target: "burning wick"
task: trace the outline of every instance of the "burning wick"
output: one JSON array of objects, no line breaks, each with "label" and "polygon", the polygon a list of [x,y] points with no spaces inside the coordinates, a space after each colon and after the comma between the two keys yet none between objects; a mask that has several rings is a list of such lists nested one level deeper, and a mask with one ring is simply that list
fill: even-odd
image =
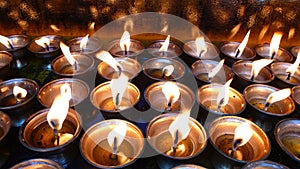
[{"label": "burning wick", "polygon": [[221,109],[228,104],[229,100],[230,86],[231,83],[233,79],[228,80],[222,87],[221,87],[219,92],[217,96],[217,111],[220,112],[221,112]]},{"label": "burning wick", "polygon": [[243,53],[249,39],[250,33],[250,29],[245,36],[243,40],[240,44],[236,50],[236,53],[235,58],[239,58],[242,54]]},{"label": "burning wick", "polygon": [[130,42],[131,44],[130,39],[130,33],[128,31],[124,31],[124,32],[120,40],[120,46],[123,51],[123,53],[125,56],[129,54],[128,53],[130,46]]},{"label": "burning wick", "polygon": [[273,52],[271,58],[271,59],[275,59],[274,58],[276,54],[276,52]]},{"label": "burning wick", "polygon": [[49,45],[46,43],[43,44],[46,46],[46,50],[49,51],[50,49]]},{"label": "burning wick", "polygon": [[272,93],[267,97],[266,102],[264,106],[264,111],[267,111],[268,109],[271,105],[272,104],[275,102],[282,100],[290,96],[291,92],[291,89],[290,88],[286,88]]},{"label": "burning wick", "polygon": [[229,150],[228,155],[229,155],[234,158],[236,158],[242,161],[243,155],[240,151],[238,154],[237,148],[238,148],[246,144],[251,138],[253,134],[253,133],[249,124],[247,123],[245,123],[240,125],[235,129],[233,142],[232,147],[233,148]]},{"label": "burning wick", "polygon": [[169,99],[169,101],[167,105],[166,111],[169,111],[167,112],[171,111],[172,104],[174,97],[175,96],[171,96]]},{"label": "burning wick", "polygon": [[237,58],[240,52],[240,50],[238,48],[235,56],[235,58]]},{"label": "burning wick", "polygon": [[252,65],[250,79],[251,81],[255,81],[254,80],[261,70],[262,68],[268,65],[274,61],[271,59],[258,59],[260,60],[256,60],[252,62]]},{"label": "burning wick", "polygon": [[208,74],[208,81],[211,81],[216,74],[222,69],[220,68],[223,68],[224,63],[224,59],[222,59],[218,64],[217,66],[216,66],[206,74]]},{"label": "burning wick", "polygon": [[118,111],[119,110],[119,106],[120,102],[119,99],[120,93],[118,93],[117,92],[116,97],[115,110]]},{"label": "burning wick", "polygon": [[175,133],[175,138],[173,143],[172,150],[175,155],[176,152],[176,148],[179,141],[179,132],[177,129]]},{"label": "burning wick", "polygon": [[276,55],[279,49],[280,42],[283,34],[281,33],[283,32],[275,32],[271,40],[270,45],[270,53],[268,54],[271,54],[271,59],[275,59],[274,58]]},{"label": "burning wick", "polygon": [[180,95],[180,91],[177,85],[175,84],[177,83],[167,82],[162,86],[162,91],[165,96],[167,100],[167,106],[165,110],[167,111],[171,111],[172,107],[171,109],[173,103],[174,103],[179,99]]},{"label": "burning wick", "polygon": [[111,159],[117,159],[118,156],[117,155],[118,146],[117,145],[117,137],[114,137],[113,142],[113,151],[111,157]]},{"label": "burning wick", "polygon": [[[1,43],[7,48],[14,49],[14,47],[11,40],[8,38],[4,36],[0,35],[0,43]],[[5,42],[6,40],[7,44]]]},{"label": "burning wick", "polygon": [[205,42],[204,37],[197,37],[195,41],[196,49],[196,53],[199,58],[201,58],[204,52],[205,53],[207,52],[207,48]]},{"label": "burning wick", "polygon": [[234,140],[233,143],[232,151],[230,152],[230,156],[233,157],[234,157],[234,155],[236,151],[239,146],[243,141],[242,139],[236,139],[238,140]]},{"label": "burning wick", "polygon": [[293,76],[297,70],[300,63],[300,52],[298,52],[297,55],[296,61],[290,66],[286,69],[286,73],[288,73],[287,80],[290,80],[291,76]]},{"label": "burning wick", "polygon": [[52,124],[53,128],[54,138],[54,142],[58,143],[55,145],[59,145],[60,136],[59,135],[58,122],[57,122],[53,120],[51,120],[50,123]]},{"label": "burning wick", "polygon": [[163,43],[159,50],[160,51],[162,52],[163,57],[166,57],[167,56],[167,52],[170,40],[170,36],[169,34]]},{"label": "burning wick", "polygon": [[162,78],[163,80],[166,76],[167,77],[171,76],[174,70],[174,66],[172,65],[167,65],[169,66],[165,66],[162,70]]},{"label": "burning wick", "polygon": [[14,86],[13,90],[13,94],[16,100],[16,104],[19,104],[23,102],[25,97],[26,97],[27,93],[28,92],[24,89],[18,86]]}]

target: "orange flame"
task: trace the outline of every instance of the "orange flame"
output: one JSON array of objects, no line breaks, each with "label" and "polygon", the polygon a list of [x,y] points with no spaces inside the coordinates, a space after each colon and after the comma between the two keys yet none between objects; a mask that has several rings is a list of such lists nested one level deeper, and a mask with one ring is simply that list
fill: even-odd
[{"label": "orange flame", "polygon": [[236,50],[235,53],[236,58],[239,58],[242,54],[248,42],[250,34],[250,29],[248,32],[241,43]]},{"label": "orange flame", "polygon": [[164,42],[159,50],[160,51],[166,52],[168,50],[170,38],[170,35],[168,35]]},{"label": "orange flame", "polygon": [[81,40],[80,44],[80,48],[82,51],[85,47],[86,49],[87,41],[88,43],[89,34],[88,34],[83,38]]},{"label": "orange flame", "polygon": [[41,37],[40,39],[36,40],[35,39],[35,43],[44,48],[44,49],[48,48],[46,47],[50,45],[50,39],[45,37]]},{"label": "orange flame", "polygon": [[229,39],[232,39],[237,33],[239,31],[242,24],[243,23],[240,23],[234,27],[231,31],[231,35],[230,35]]},{"label": "orange flame", "polygon": [[251,79],[255,79],[259,73],[262,68],[268,65],[274,61],[270,59],[258,59],[260,60],[253,61],[252,64],[251,73],[250,75]]},{"label": "orange flame", "polygon": [[109,144],[112,149],[112,153],[114,154],[117,154],[118,148],[120,146],[124,139],[126,135],[127,130],[127,126],[126,123],[122,122],[115,127],[114,128],[108,135],[107,138],[107,140]]},{"label": "orange flame", "polygon": [[262,40],[269,28],[269,25],[264,25],[261,31],[260,32],[259,37],[258,35],[258,40]]},{"label": "orange flame", "polygon": [[60,47],[64,55],[70,64],[73,65],[77,62],[76,61],[70,52],[70,51],[69,47],[62,42],[60,42]]},{"label": "orange flame", "polygon": [[60,30],[56,25],[52,24],[51,23],[50,27],[53,31],[57,32],[61,31]]},{"label": "orange flame", "polygon": [[61,92],[60,95],[55,98],[47,115],[47,119],[48,123],[52,129],[60,130],[67,115],[69,107],[69,102],[71,98],[71,89],[69,84],[65,84],[61,86],[60,91]]},{"label": "orange flame", "polygon": [[269,54],[271,57],[272,60],[274,56],[276,56],[279,49],[280,42],[283,34],[282,32],[275,32],[271,40],[270,47],[270,52]]},{"label": "orange flame", "polygon": [[130,39],[130,35],[128,31],[124,31],[124,32],[120,40],[120,46],[122,50],[123,51],[127,51],[127,53],[130,49],[130,43],[131,45]]},{"label": "orange flame", "polygon": [[8,38],[4,36],[0,35],[0,43],[2,43],[6,48],[10,49],[13,47],[9,46],[12,44],[12,41]]},{"label": "orange flame", "polygon": [[195,41],[196,47],[196,52],[197,56],[201,57],[202,54],[207,52],[207,47],[205,42],[204,37],[197,37]]},{"label": "orange flame", "polygon": [[236,149],[238,147],[242,146],[247,143],[250,139],[252,137],[253,133],[251,129],[250,124],[246,123],[244,123],[242,124],[235,129],[234,138],[234,144],[237,140],[241,140],[240,141],[234,148]]}]

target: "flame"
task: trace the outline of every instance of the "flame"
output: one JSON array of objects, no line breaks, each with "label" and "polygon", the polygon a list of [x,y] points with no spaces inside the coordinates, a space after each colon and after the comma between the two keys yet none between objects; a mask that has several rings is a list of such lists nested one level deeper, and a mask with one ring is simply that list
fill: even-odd
[{"label": "flame", "polygon": [[197,56],[201,57],[202,54],[207,52],[207,49],[206,44],[204,38],[205,37],[197,37],[195,41],[196,47],[196,52]]},{"label": "flame", "polygon": [[70,52],[70,51],[69,47],[62,42],[60,42],[60,47],[64,55],[70,64],[73,65],[77,62],[76,61]]},{"label": "flame", "polygon": [[168,24],[166,22],[166,26],[165,24],[164,26],[161,30],[161,33],[165,34],[168,30],[169,28]]},{"label": "flame", "polygon": [[239,58],[242,54],[248,42],[250,34],[250,29],[248,32],[241,43],[236,50],[235,53],[236,58]]},{"label": "flame", "polygon": [[180,91],[178,87],[175,83],[171,82],[167,82],[163,85],[162,90],[162,91],[165,96],[167,100],[168,105],[169,103],[173,104],[174,103],[178,100],[180,95]]},{"label": "flame", "polygon": [[105,51],[101,51],[95,55],[97,56],[96,57],[104,62],[114,69],[115,71],[120,72],[122,68],[121,69],[121,65],[117,62],[115,58],[112,57],[112,56],[109,52]]},{"label": "flame", "polygon": [[57,25],[52,24],[51,23],[50,27],[53,31],[57,32],[61,30],[56,26]]},{"label": "flame", "polygon": [[286,73],[289,73],[289,76],[293,76],[294,74],[297,70],[300,63],[300,51],[298,51],[297,54],[297,58],[295,62],[293,63],[295,64],[293,64],[287,68]]},{"label": "flame", "polygon": [[179,142],[183,140],[189,135],[190,129],[189,123],[190,111],[183,111],[176,116],[175,120],[171,123],[169,127],[169,131],[171,135],[174,142],[174,143],[173,147],[177,147],[176,146]]},{"label": "flame", "polygon": [[67,115],[69,107],[69,102],[71,98],[71,88],[69,84],[63,84],[60,88],[60,95],[59,95],[55,98],[47,115],[47,119],[48,123],[52,129],[60,130]]},{"label": "flame", "polygon": [[161,51],[166,52],[168,49],[170,39],[170,35],[169,34],[163,43],[160,49],[158,50]]},{"label": "flame", "polygon": [[208,71],[208,78],[211,79],[220,71],[224,64],[224,59],[222,59],[218,64],[217,66],[213,68],[209,73]]},{"label": "flame", "polygon": [[50,39],[45,37],[41,37],[40,39],[36,40],[35,39],[35,43],[44,48],[45,49],[48,47],[46,46],[50,46]]},{"label": "flame", "polygon": [[168,65],[164,67],[163,66],[162,73],[163,71],[163,75],[169,77],[167,76],[171,76],[174,71],[174,66],[172,65]]},{"label": "flame", "polygon": [[256,60],[252,62],[251,75],[250,74],[251,80],[252,80],[256,78],[262,68],[268,65],[274,61],[270,59],[258,59],[260,60]]},{"label": "flame", "polygon": [[20,98],[25,98],[27,94],[27,90],[18,86],[14,86],[13,91],[14,96]]},{"label": "flame", "polygon": [[107,138],[107,140],[109,144],[112,149],[112,153],[116,154],[117,152],[118,147],[120,146],[124,139],[126,135],[127,130],[127,126],[126,123],[122,122],[115,127],[114,128],[108,135]]},{"label": "flame", "polygon": [[80,44],[80,48],[82,51],[85,47],[86,49],[87,41],[88,43],[89,34],[88,34],[83,38],[81,40]]},{"label": "flame", "polygon": [[126,89],[128,85],[128,77],[122,73],[121,73],[119,77],[115,79],[112,79],[110,83],[111,87],[113,101],[115,105],[116,111],[119,107],[120,104],[121,106],[121,102]]},{"label": "flame", "polygon": [[218,94],[217,99],[217,104],[219,110],[220,108],[225,106],[229,101],[229,95],[230,89],[230,85],[233,79],[231,79],[227,81],[221,88]]},{"label": "flame", "polygon": [[271,57],[272,60],[274,56],[276,56],[277,53],[279,48],[280,43],[283,33],[281,32],[275,32],[271,40],[270,47],[270,52],[269,54]]},{"label": "flame", "polygon": [[94,31],[95,26],[95,22],[93,22],[88,25],[88,29],[91,31]]},{"label": "flame", "polygon": [[124,31],[124,32],[120,40],[120,46],[122,50],[123,51],[127,51],[127,52],[129,51],[131,42],[130,41],[130,35],[128,31]]},{"label": "flame", "polygon": [[232,39],[237,33],[239,31],[242,24],[243,23],[240,23],[234,27],[231,31],[231,35],[230,35],[229,39]]},{"label": "flame", "polygon": [[236,148],[242,146],[247,143],[250,139],[252,137],[253,133],[251,129],[250,124],[246,123],[244,123],[242,124],[235,129],[234,138],[234,142],[235,144],[238,140],[238,145],[233,146]]},{"label": "flame", "polygon": [[264,25],[261,31],[260,32],[259,37],[258,35],[258,40],[262,40],[269,28],[269,25]]},{"label": "flame", "polygon": [[132,19],[130,18],[131,19],[127,19],[124,25],[124,30],[128,31],[133,32],[133,30],[134,24]]},{"label": "flame", "polygon": [[288,40],[292,39],[294,37],[295,33],[295,28],[290,28],[288,35]]},{"label": "flame", "polygon": [[8,38],[4,36],[0,35],[0,43],[2,43],[6,48],[10,49],[13,47],[9,46],[12,44],[12,41]]},{"label": "flame", "polygon": [[280,90],[272,93],[268,96],[266,100],[266,104],[267,106],[270,105],[271,105],[271,104],[284,99],[290,96],[291,92],[291,89],[290,88],[286,88],[281,90]]}]

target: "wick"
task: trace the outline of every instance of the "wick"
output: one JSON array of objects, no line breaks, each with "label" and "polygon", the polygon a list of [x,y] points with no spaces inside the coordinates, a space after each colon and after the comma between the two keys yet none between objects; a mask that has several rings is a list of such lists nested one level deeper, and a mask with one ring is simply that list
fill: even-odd
[{"label": "wick", "polygon": [[234,139],[232,150],[230,154],[231,158],[232,156],[233,158],[234,154],[239,146],[241,144],[243,140],[241,139],[236,139],[235,141]]},{"label": "wick", "polygon": [[78,71],[79,65],[77,61],[75,61],[74,66],[75,71]]},{"label": "wick", "polygon": [[223,107],[221,106],[224,102],[224,98],[222,98],[218,104],[217,111],[220,112],[222,111],[220,109]]},{"label": "wick", "polygon": [[124,44],[124,55],[128,55],[127,46],[128,45]]},{"label": "wick", "polygon": [[11,49],[14,49],[14,47],[10,41],[7,41]]},{"label": "wick", "polygon": [[49,45],[46,43],[43,44],[46,46],[46,50],[49,51],[50,49]]},{"label": "wick", "polygon": [[254,81],[254,73],[252,73],[250,80],[253,81]]},{"label": "wick", "polygon": [[240,50],[238,48],[236,52],[235,58],[237,58],[240,52]]},{"label": "wick", "polygon": [[164,57],[168,56],[167,55],[167,52],[166,51],[162,51],[163,58]]},{"label": "wick", "polygon": [[167,76],[165,74],[166,70],[167,69],[163,69],[162,72],[162,77],[161,78],[163,79]]},{"label": "wick", "polygon": [[54,142],[57,141],[57,146],[59,146],[59,139],[60,141],[59,132],[57,129],[53,129],[54,135]]},{"label": "wick", "polygon": [[291,76],[291,73],[289,71],[287,78],[287,80],[290,80]]},{"label": "wick", "polygon": [[117,159],[117,137],[114,137],[113,144],[113,151],[111,157],[113,159]]},{"label": "wick", "polygon": [[169,101],[167,105],[167,111],[171,111],[172,101],[174,97],[172,96],[171,96]]},{"label": "wick", "polygon": [[271,104],[268,102],[266,102],[264,106],[264,111],[268,111],[267,110]]},{"label": "wick", "polygon": [[205,50],[201,50],[199,54],[199,58],[201,58],[203,53],[205,52]]},{"label": "wick", "polygon": [[116,97],[115,100],[116,98],[115,109],[116,111],[119,110],[119,99],[120,93],[117,93]]},{"label": "wick", "polygon": [[274,58],[276,54],[276,52],[273,52],[271,58],[271,59],[275,59]]},{"label": "wick", "polygon": [[120,76],[122,72],[122,67],[121,69],[120,65],[117,66],[118,72],[119,77]]},{"label": "wick", "polygon": [[179,139],[179,132],[180,131],[176,130],[175,135],[174,144],[173,142],[172,150],[174,154],[176,153],[176,149]]},{"label": "wick", "polygon": [[19,104],[23,102],[24,100],[24,98],[22,98],[22,94],[20,93],[19,93],[15,96],[16,100],[16,104]]}]

